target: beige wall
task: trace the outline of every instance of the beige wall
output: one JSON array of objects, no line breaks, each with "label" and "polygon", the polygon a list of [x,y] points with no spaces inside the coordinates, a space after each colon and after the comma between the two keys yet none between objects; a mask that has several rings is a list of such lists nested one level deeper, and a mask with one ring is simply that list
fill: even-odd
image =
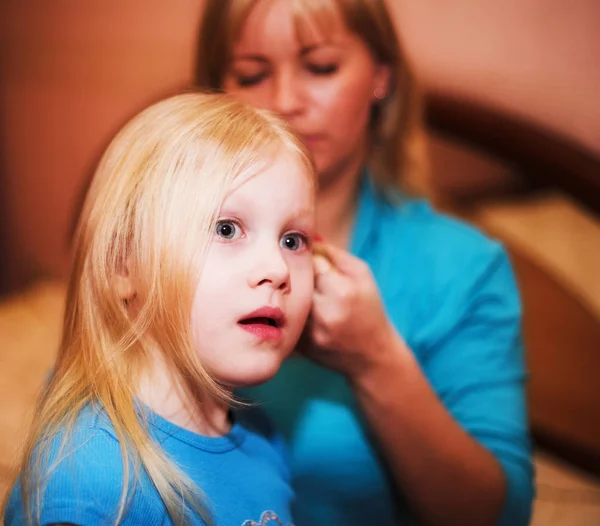
[{"label": "beige wall", "polygon": [[11,276],[23,277],[41,270],[56,274],[65,271],[67,264],[67,238],[75,207],[83,185],[106,141],[130,114],[162,94],[187,85],[192,79],[196,33],[201,2],[196,0],[51,0],[10,0],[3,2],[1,46],[3,51],[0,117],[1,148],[0,193],[3,203],[0,213],[5,230],[4,239],[10,260],[3,270]]},{"label": "beige wall", "polygon": [[[0,3],[0,217],[1,236],[0,273],[13,283],[39,271],[60,275],[67,267],[66,241],[77,197],[103,145],[126,117],[152,99],[187,84],[192,79],[197,26],[202,0],[5,0]],[[422,77],[430,86],[481,98],[509,109],[514,109],[566,133],[600,153],[600,40],[593,34],[600,32],[600,3],[595,0],[516,0],[456,0],[448,3],[429,0],[397,0],[392,6]]]},{"label": "beige wall", "polygon": [[600,155],[600,0],[455,0],[448,2],[433,0],[392,0],[391,4],[410,50],[417,63],[424,82],[430,87],[472,97],[535,120],[570,137]]}]

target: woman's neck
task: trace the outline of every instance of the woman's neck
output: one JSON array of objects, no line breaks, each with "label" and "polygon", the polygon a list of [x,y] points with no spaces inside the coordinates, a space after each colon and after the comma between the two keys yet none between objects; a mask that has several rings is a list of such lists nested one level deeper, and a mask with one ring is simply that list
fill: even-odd
[{"label": "woman's neck", "polygon": [[201,435],[212,437],[223,436],[231,430],[231,424],[229,416],[229,405],[208,395],[202,400],[195,400],[191,399],[184,387],[175,379],[175,375],[169,372],[168,364],[161,365],[157,365],[150,371],[143,375],[138,392],[140,400],[157,414],[176,425]]},{"label": "woman's neck", "polygon": [[316,219],[318,232],[324,241],[345,250],[349,249],[351,231],[355,217],[358,199],[358,190],[360,182],[360,167],[353,167],[343,174],[321,185],[317,197],[317,215]]}]

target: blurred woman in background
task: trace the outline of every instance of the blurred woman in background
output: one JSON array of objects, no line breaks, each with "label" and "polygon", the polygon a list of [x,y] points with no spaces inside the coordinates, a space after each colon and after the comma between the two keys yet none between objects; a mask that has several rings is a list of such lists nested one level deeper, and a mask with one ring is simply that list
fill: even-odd
[{"label": "blurred woman in background", "polygon": [[383,0],[208,0],[202,18],[197,81],[201,88],[227,91],[241,100],[282,115],[311,151],[319,174],[316,227],[324,239],[331,266],[321,265],[317,274],[310,331],[314,343],[303,350],[303,356],[290,359],[272,381],[250,391],[285,434],[291,450],[294,485],[297,492],[296,521],[300,525],[396,524],[414,519],[420,524],[498,524],[514,526],[529,524],[533,491],[533,476],[524,387],[526,377],[520,331],[521,306],[511,267],[503,247],[469,227],[434,212],[426,202],[409,197],[407,189],[422,177],[422,125],[419,93]]}]

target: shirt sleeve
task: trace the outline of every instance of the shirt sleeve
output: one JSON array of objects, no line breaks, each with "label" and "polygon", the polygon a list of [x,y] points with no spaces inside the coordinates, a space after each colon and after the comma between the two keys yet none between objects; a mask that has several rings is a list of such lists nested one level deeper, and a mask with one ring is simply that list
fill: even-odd
[{"label": "shirt sleeve", "polygon": [[[43,480],[39,498],[33,497],[29,503],[34,522],[38,524],[36,517],[39,515],[41,526],[55,524],[72,524],[82,526],[94,526],[114,523],[119,506],[123,484],[123,473],[120,448],[116,439],[101,429],[75,429],[63,446],[64,434],[60,434],[53,439],[47,460],[39,458],[47,476]],[[5,515],[5,524],[9,526],[25,524],[27,515],[21,497],[20,479],[13,490],[9,499]]]},{"label": "shirt sleeve", "polygon": [[503,469],[507,485],[506,499],[499,525],[504,526],[524,526],[529,524],[533,495],[533,473],[525,391],[526,375],[521,330],[521,304],[515,280],[506,252],[494,243],[493,248],[460,270],[460,277],[453,282],[440,301],[438,312],[444,312],[445,319],[437,322],[444,330],[433,331],[436,336],[430,341],[422,365],[437,394],[453,416],[469,434],[495,455]]}]

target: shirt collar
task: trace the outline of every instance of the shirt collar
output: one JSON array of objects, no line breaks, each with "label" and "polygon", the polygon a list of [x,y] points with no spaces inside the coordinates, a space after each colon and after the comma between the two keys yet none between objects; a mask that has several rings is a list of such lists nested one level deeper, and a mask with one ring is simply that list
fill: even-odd
[{"label": "shirt collar", "polygon": [[367,170],[363,170],[359,186],[359,199],[351,235],[350,246],[350,252],[356,256],[360,257],[368,250],[368,246],[372,241],[376,229],[374,228],[381,197],[379,197],[372,178]]}]

